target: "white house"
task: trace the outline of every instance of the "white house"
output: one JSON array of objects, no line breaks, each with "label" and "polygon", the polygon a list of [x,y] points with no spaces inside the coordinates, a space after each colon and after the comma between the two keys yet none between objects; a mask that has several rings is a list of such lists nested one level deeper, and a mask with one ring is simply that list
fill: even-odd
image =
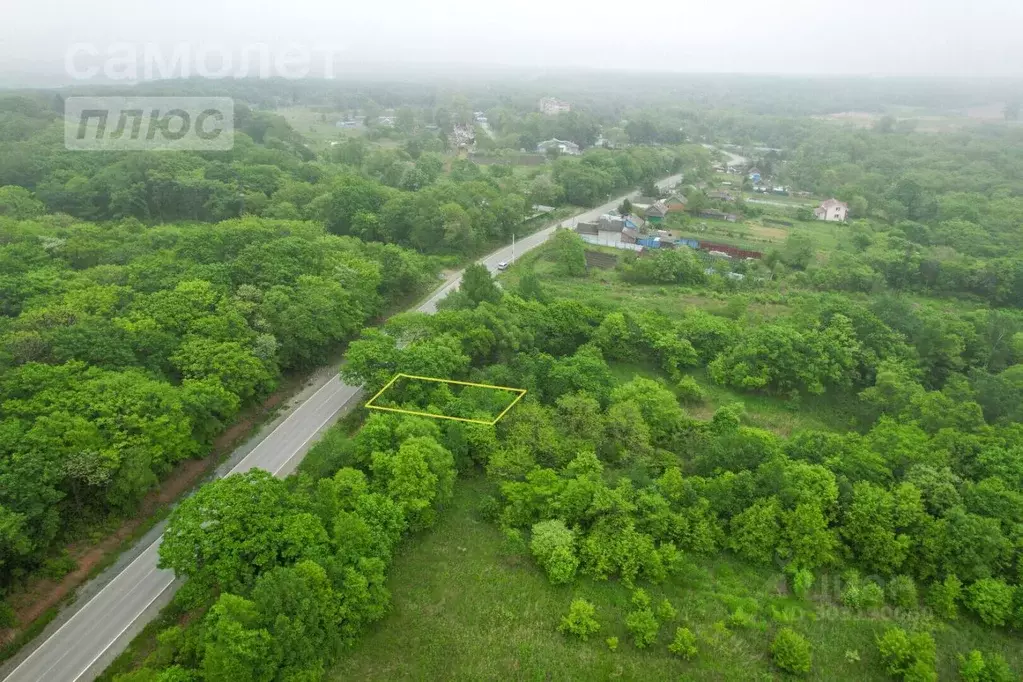
[{"label": "white house", "polygon": [[814,210],[815,217],[820,220],[833,221],[846,221],[849,209],[847,204],[836,199],[832,198],[822,202],[818,208]]},{"label": "white house", "polygon": [[539,109],[542,114],[550,116],[569,112],[571,108],[568,103],[552,97],[544,97],[539,102]]},{"label": "white house", "polygon": [[563,141],[553,137],[552,139],[544,141],[538,144],[536,150],[538,153],[547,154],[550,149],[555,148],[563,155],[576,155],[580,154],[580,149],[578,145],[570,141]]}]

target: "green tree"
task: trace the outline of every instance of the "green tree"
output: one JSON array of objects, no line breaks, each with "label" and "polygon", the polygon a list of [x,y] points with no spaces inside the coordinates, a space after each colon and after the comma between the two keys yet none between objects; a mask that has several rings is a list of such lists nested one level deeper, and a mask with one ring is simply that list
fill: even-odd
[{"label": "green tree", "polygon": [[781,537],[780,507],[776,498],[770,497],[758,501],[731,519],[728,546],[743,558],[756,563],[770,564],[773,559]]},{"label": "green tree", "polygon": [[655,643],[659,634],[660,624],[650,608],[640,608],[629,613],[625,620],[626,627],[632,635],[635,646],[640,649],[646,648]]},{"label": "green tree", "polygon": [[684,627],[677,627],[672,643],[668,647],[669,651],[686,661],[691,660],[698,654],[697,639],[693,632],[688,628]]},{"label": "green tree", "polygon": [[486,267],[480,264],[474,263],[466,268],[462,276],[460,289],[475,306],[483,302],[497,303],[500,299],[502,294],[501,290],[494,281]]},{"label": "green tree", "polygon": [[958,606],[962,593],[962,583],[954,574],[950,574],[941,581],[933,583],[928,591],[927,598],[927,605],[941,618],[952,621],[958,618]]},{"label": "green tree", "polygon": [[792,511],[782,513],[781,518],[782,529],[779,555],[788,560],[788,565],[796,570],[801,568],[810,570],[831,564],[835,559],[834,553],[838,543],[834,533],[828,526],[827,520],[819,506],[813,503],[798,504]]},{"label": "green tree", "polygon": [[253,602],[225,592],[210,610],[205,619],[205,641],[202,657],[203,678],[212,682],[269,682],[274,679],[277,671],[277,663],[272,636],[266,629],[259,627],[260,617],[256,606]]},{"label": "green tree", "polygon": [[999,579],[991,578],[983,578],[973,583],[965,592],[964,604],[986,624],[992,626],[1003,626],[1009,621],[1012,613],[1015,588]]},{"label": "green tree", "polygon": [[218,342],[202,338],[186,341],[170,359],[174,366],[180,371],[183,378],[190,379],[203,379],[214,376],[229,391],[236,394],[243,400],[247,400],[270,391],[274,387],[273,377],[266,364],[238,342]]},{"label": "green tree", "polygon": [[30,191],[21,187],[8,185],[0,187],[0,215],[18,220],[25,220],[41,216],[45,211],[45,205],[36,199]]},{"label": "green tree", "polygon": [[556,519],[537,523],[532,526],[530,548],[537,561],[547,574],[552,584],[562,584],[572,582],[579,564],[579,560],[576,553],[574,533],[565,526],[564,522]]},{"label": "green tree", "polygon": [[557,229],[552,237],[549,249],[550,256],[555,263],[556,272],[560,275],[578,277],[586,274],[585,248],[582,239],[571,231],[564,229]]},{"label": "green tree", "polygon": [[260,576],[255,583],[251,598],[272,638],[274,657],[283,676],[298,675],[303,672],[321,670],[340,643],[340,623],[344,612],[339,597],[334,592],[325,570],[313,561],[306,560],[289,567],[278,567]]},{"label": "green tree", "polygon": [[433,525],[436,518],[436,508],[451,499],[455,475],[454,462],[450,451],[428,436],[416,436],[405,440],[396,451],[374,452],[372,458],[372,468],[377,486],[392,499],[400,505],[411,530],[416,531]]},{"label": "green tree", "polygon": [[936,660],[936,647],[933,637],[927,632],[908,633],[900,628],[889,628],[877,640],[878,648],[888,674],[907,680],[936,682],[938,678],[935,670]]},{"label": "green tree", "polygon": [[913,542],[909,531],[922,513],[918,490],[916,502],[910,500],[907,504],[885,489],[867,482],[854,484],[852,501],[846,512],[842,528],[842,535],[853,550],[858,561],[870,570],[889,573],[901,568],[909,555]]},{"label": "green tree", "polygon": [[200,597],[220,592],[247,591],[261,573],[268,571],[288,559],[294,560],[324,551],[328,537],[320,522],[311,515],[301,511],[282,481],[259,469],[211,482],[183,501],[172,513],[160,549],[160,567],[173,569],[178,576],[188,577],[188,594]]},{"label": "green tree", "polygon": [[812,657],[810,644],[805,638],[790,628],[785,627],[779,630],[772,643],[770,649],[775,665],[784,671],[795,674],[809,674],[812,664]]},{"label": "green tree", "polygon": [[890,579],[885,588],[886,595],[890,603],[894,606],[905,609],[915,609],[918,605],[918,598],[916,585],[911,577],[904,575],[897,575]]},{"label": "green tree", "polygon": [[590,635],[599,631],[600,626],[595,617],[596,609],[594,605],[584,599],[576,599],[572,601],[568,614],[563,617],[558,628],[561,632],[577,636],[585,642]]}]

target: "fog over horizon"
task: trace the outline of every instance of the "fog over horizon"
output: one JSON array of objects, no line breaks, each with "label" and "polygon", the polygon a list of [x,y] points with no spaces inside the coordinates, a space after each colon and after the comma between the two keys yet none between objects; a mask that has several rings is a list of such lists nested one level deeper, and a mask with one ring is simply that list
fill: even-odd
[{"label": "fog over horizon", "polygon": [[312,49],[330,46],[338,62],[352,64],[500,66],[535,69],[578,69],[809,75],[945,76],[1023,76],[1023,3],[1018,0],[863,0],[854,4],[844,0],[734,0],[730,3],[670,2],[654,0],[626,3],[574,0],[525,0],[497,5],[461,0],[433,3],[422,0],[394,0],[384,3],[334,3],[323,0],[294,0],[257,6],[238,0],[179,0],[167,5],[148,5],[132,0],[104,0],[76,5],[63,0],[8,0],[0,33],[0,73],[66,76],[65,56],[73,44],[90,44],[102,55],[116,44],[187,45],[191,52],[222,46],[232,52],[252,44],[266,44],[276,50],[295,43]]}]

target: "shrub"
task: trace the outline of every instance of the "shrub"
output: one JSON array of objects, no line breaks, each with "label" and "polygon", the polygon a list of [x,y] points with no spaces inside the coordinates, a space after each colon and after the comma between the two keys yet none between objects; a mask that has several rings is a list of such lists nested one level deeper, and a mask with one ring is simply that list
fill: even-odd
[{"label": "shrub", "polygon": [[875,582],[871,581],[863,585],[860,590],[859,608],[865,610],[878,608],[884,605],[885,601],[885,597],[884,590]]},{"label": "shrub", "polygon": [[913,681],[937,680],[937,674],[935,670],[936,656],[936,646],[932,636],[925,632],[909,634],[901,628],[890,628],[877,640],[878,648],[887,672],[894,676]]},{"label": "shrub", "polygon": [[618,637],[610,637],[606,639],[606,643],[610,651],[616,651],[619,643]]},{"label": "shrub", "polygon": [[638,610],[648,609],[651,605],[651,599],[646,591],[642,588],[638,588],[633,591],[631,599],[631,604]]},{"label": "shrub", "polygon": [[964,682],[1014,682],[1017,678],[1003,657],[993,653],[986,656],[979,651],[973,649],[968,656],[959,655],[959,673]]},{"label": "shrub", "polygon": [[986,578],[975,582],[967,589],[965,604],[978,615],[982,622],[991,626],[1001,626],[1005,624],[1011,615],[1013,606],[1014,588],[1003,581],[998,579]]},{"label": "shrub", "polygon": [[780,630],[772,643],[770,650],[775,664],[782,670],[796,674],[804,674],[810,672],[812,661],[811,648],[809,642],[799,634],[790,628],[786,627]]},{"label": "shrub", "polygon": [[663,622],[666,621],[671,621],[675,620],[677,616],[677,612],[668,599],[663,599],[658,606],[655,613],[657,618]]},{"label": "shrub", "polygon": [[886,589],[887,596],[889,603],[896,607],[907,609],[916,608],[918,605],[918,597],[915,583],[911,577],[904,575],[899,575],[892,578],[889,582]]},{"label": "shrub", "polygon": [[0,599],[0,628],[9,628],[14,627],[17,623],[16,615],[12,607],[4,600]]},{"label": "shrub", "polygon": [[487,495],[482,498],[479,503],[477,509],[480,519],[487,522],[494,522],[498,519],[501,510],[501,506],[498,500],[493,495]]},{"label": "shrub", "polygon": [[986,682],[1017,682],[1019,679],[1002,656],[996,653],[991,653],[984,657],[985,666]]},{"label": "shrub", "polygon": [[844,588],[841,594],[840,600],[843,605],[849,608],[858,609],[860,602],[861,588],[858,583],[849,583]]},{"label": "shrub", "polygon": [[629,613],[626,619],[626,627],[633,636],[635,647],[642,649],[652,644],[656,641],[659,631],[660,625],[651,609],[647,608]]},{"label": "shrub", "polygon": [[792,577],[792,589],[795,595],[801,599],[805,599],[813,585],[814,580],[814,576],[812,572],[806,569],[798,569]]},{"label": "shrub", "polygon": [[734,628],[751,628],[755,623],[755,619],[753,614],[748,613],[739,605],[727,620],[727,625]]},{"label": "shrub", "polygon": [[64,551],[61,555],[47,559],[39,570],[39,574],[45,577],[55,581],[59,580],[78,568],[78,562]]},{"label": "shrub", "polygon": [[530,546],[534,556],[547,574],[552,584],[562,584],[571,582],[575,576],[579,563],[575,550],[575,537],[573,532],[566,527],[563,521],[557,519],[539,522],[532,527],[532,538]]},{"label": "shrub", "polygon": [[568,614],[562,618],[558,629],[563,633],[576,635],[585,642],[591,634],[598,632],[600,627],[595,617],[596,610],[594,605],[584,599],[579,598],[572,601]]},{"label": "shrub", "polygon": [[502,544],[502,550],[505,554],[513,556],[528,554],[528,546],[521,530],[514,528],[504,527],[502,531],[504,536]]},{"label": "shrub", "polygon": [[706,396],[705,392],[698,382],[693,377],[685,374],[678,382],[676,386],[676,390],[680,401],[686,404],[699,404],[705,401]]},{"label": "shrub", "polygon": [[958,603],[961,598],[962,590],[962,582],[953,574],[949,574],[943,581],[932,584],[927,595],[927,603],[938,617],[948,620],[956,620],[958,616]]},{"label": "shrub", "polygon": [[864,610],[881,607],[884,603],[884,591],[880,586],[872,581],[862,583],[856,571],[851,571],[846,574],[847,584],[841,596],[841,600],[844,605],[855,610]]},{"label": "shrub", "polygon": [[671,576],[675,576],[681,574],[686,565],[684,554],[671,542],[667,542],[660,545],[657,551],[660,557],[661,562],[667,574]]},{"label": "shrub", "polygon": [[698,651],[697,646],[697,639],[693,632],[687,628],[683,627],[677,627],[674,638],[672,642],[668,647],[669,651],[675,654],[684,660],[690,660],[697,655]]}]

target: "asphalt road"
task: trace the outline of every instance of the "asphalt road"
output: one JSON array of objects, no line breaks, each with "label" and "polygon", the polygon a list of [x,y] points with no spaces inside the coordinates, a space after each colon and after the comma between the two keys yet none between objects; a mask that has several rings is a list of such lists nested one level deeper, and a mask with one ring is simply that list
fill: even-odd
[{"label": "asphalt road", "polygon": [[[157,568],[159,537],[61,626],[53,632],[5,678],[5,682],[91,682],[128,644],[135,633],[146,623],[153,619],[179,585],[172,571]],[[239,473],[258,467],[279,476],[286,476],[295,468],[314,440],[337,419],[342,410],[362,393],[361,387],[346,385],[335,375],[294,411],[240,461],[229,473]],[[500,262],[507,262],[546,241],[558,226],[553,226],[523,238],[513,246],[501,248],[478,261],[495,273]],[[433,313],[439,301],[458,288],[462,277],[460,272],[417,308],[420,312]],[[562,227],[572,227],[576,221],[591,221],[618,205],[625,195],[594,209],[579,214],[561,223]],[[662,187],[675,184],[682,177],[675,175],[658,182]]]},{"label": "asphalt road", "polygon": [[731,166],[746,166],[749,162],[748,158],[720,148],[714,146],[709,144],[703,144],[702,146],[710,150],[716,150],[728,157],[727,164]]}]

